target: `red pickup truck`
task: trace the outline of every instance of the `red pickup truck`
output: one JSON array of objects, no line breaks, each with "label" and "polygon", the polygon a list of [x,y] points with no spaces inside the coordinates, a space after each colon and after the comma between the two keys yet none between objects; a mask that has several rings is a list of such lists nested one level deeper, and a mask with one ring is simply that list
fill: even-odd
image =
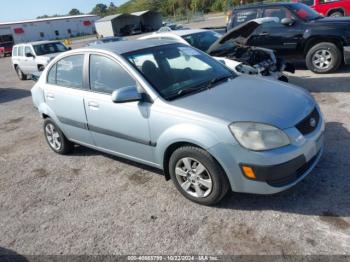
[{"label": "red pickup truck", "polygon": [[325,16],[345,16],[350,15],[350,0],[297,0],[294,2],[300,2],[310,6],[312,8],[321,14]]}]

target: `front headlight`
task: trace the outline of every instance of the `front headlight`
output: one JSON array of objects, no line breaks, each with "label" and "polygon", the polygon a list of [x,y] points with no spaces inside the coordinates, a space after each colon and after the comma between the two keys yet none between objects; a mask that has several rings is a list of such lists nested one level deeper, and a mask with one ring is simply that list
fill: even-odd
[{"label": "front headlight", "polygon": [[229,127],[234,136],[241,145],[246,148],[252,150],[260,151],[273,149],[285,146],[291,143],[287,135],[281,130],[273,126],[258,123],[250,122],[235,122],[237,123],[232,123]]}]

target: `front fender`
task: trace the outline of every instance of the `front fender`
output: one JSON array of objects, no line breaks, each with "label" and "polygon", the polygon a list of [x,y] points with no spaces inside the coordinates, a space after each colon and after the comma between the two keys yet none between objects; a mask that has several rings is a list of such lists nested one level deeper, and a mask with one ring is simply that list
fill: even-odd
[{"label": "front fender", "polygon": [[163,162],[166,150],[172,145],[180,142],[185,143],[189,143],[194,144],[206,150],[212,147],[217,144],[219,140],[217,135],[207,129],[196,125],[188,124],[180,124],[171,127],[165,130],[159,137],[157,141],[157,145],[155,151],[156,162],[163,168]]}]

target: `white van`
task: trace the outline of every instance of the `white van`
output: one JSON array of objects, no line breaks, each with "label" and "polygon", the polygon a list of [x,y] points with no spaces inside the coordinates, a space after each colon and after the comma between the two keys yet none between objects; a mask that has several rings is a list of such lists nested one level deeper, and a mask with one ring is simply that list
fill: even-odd
[{"label": "white van", "polygon": [[70,50],[70,48],[68,48],[62,43],[58,41],[42,41],[38,42],[35,42],[19,44],[14,46],[12,53],[12,62],[13,66],[17,73],[21,81],[27,79],[27,76],[37,72],[43,71],[44,69],[51,60],[60,53]]}]

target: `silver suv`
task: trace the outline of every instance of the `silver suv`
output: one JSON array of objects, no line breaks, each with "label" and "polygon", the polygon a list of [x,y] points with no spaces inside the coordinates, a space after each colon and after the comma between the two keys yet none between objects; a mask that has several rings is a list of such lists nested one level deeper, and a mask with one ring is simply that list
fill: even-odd
[{"label": "silver suv", "polygon": [[51,60],[60,53],[70,50],[70,48],[67,48],[65,45],[58,41],[39,41],[41,42],[36,42],[14,45],[12,53],[12,62],[13,66],[17,73],[21,81],[27,79],[27,76],[37,72],[43,71],[44,69]]},{"label": "silver suv", "polygon": [[265,194],[277,193],[291,187],[308,175],[320,159],[323,149],[324,120],[316,102],[304,89],[278,81],[252,76],[237,76],[225,66],[206,54],[187,45],[161,40],[137,40],[97,45],[93,48],[78,49],[58,56],[49,64],[32,90],[33,101],[44,120],[44,135],[52,150],[63,155],[74,149],[73,144],[77,144],[122,157],[164,170],[165,178],[171,178],[179,191],[186,197],[195,202],[208,205],[216,203],[229,191]]}]

